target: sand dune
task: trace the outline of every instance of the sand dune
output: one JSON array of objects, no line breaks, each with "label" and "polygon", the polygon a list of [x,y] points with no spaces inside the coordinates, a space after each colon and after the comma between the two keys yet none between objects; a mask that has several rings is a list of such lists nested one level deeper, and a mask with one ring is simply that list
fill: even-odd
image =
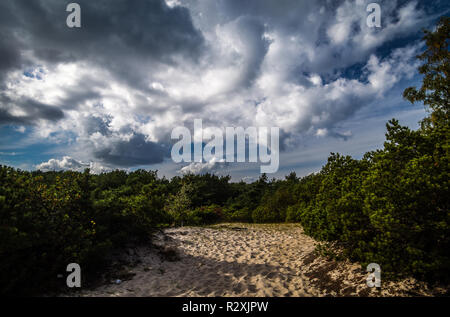
[{"label": "sand dune", "polygon": [[126,279],[117,284],[107,283],[94,289],[82,291],[79,295],[84,296],[264,296],[409,296],[436,295],[445,289],[428,289],[426,285],[409,278],[398,282],[382,282],[381,290],[369,288],[366,284],[367,273],[355,262],[330,260],[316,254],[315,249],[316,241],[304,234],[301,226],[293,224],[270,225],[224,224],[206,228],[193,227],[172,228],[154,236],[155,247],[149,248],[140,247],[132,251],[139,260],[137,265],[126,268],[125,273],[117,273],[110,278],[113,282],[116,277]]}]

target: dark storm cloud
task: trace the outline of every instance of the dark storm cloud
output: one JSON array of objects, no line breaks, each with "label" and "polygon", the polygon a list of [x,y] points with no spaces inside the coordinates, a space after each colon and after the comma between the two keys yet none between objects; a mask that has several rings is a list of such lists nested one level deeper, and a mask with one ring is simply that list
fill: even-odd
[{"label": "dark storm cloud", "polygon": [[[81,7],[81,28],[68,28],[66,24],[67,15],[66,6],[71,1],[49,0],[2,0],[0,7],[0,124],[16,124],[33,125],[39,120],[56,121],[64,117],[64,111],[81,109],[86,102],[101,103],[100,89],[108,89],[111,82],[119,82],[131,88],[154,93],[147,82],[149,73],[165,65],[174,65],[181,60],[197,61],[204,49],[204,40],[201,33],[194,28],[189,11],[182,7],[169,8],[163,0],[80,0],[76,1]],[[17,96],[13,100],[5,94],[8,72],[36,67],[36,63],[41,63],[51,70],[57,64],[79,62],[99,68],[110,74],[111,78],[83,78],[74,86],[67,86],[59,99],[57,107],[44,104],[36,100]],[[135,134],[130,140],[113,140],[101,148],[93,150],[95,157],[104,162],[124,167],[161,162],[168,150],[155,143],[147,142],[142,134]],[[108,119],[93,116],[83,121],[83,129],[88,136],[98,132],[104,136],[111,136]]]},{"label": "dark storm cloud", "polygon": [[244,63],[246,66],[241,79],[241,86],[246,88],[251,86],[259,74],[261,65],[268,50],[270,43],[266,38],[265,40],[263,36],[265,29],[264,24],[262,20],[248,16],[245,16],[238,18],[233,26],[236,28],[236,33],[239,34],[239,40],[246,44],[245,62]]},{"label": "dark storm cloud", "polygon": [[[26,67],[32,63],[20,54],[28,49],[36,57],[48,64],[55,64],[65,62],[84,61],[99,66],[113,74],[115,79],[135,87],[148,88],[148,84],[142,81],[148,71],[148,67],[142,67],[143,64],[155,68],[160,64],[173,64],[176,56],[195,60],[202,53],[203,37],[193,26],[188,10],[180,7],[169,8],[163,0],[138,0],[134,1],[116,0],[77,1],[81,7],[82,27],[70,29],[66,25],[66,19],[69,13],[65,11],[67,2],[54,0],[5,0],[0,5],[0,74],[0,89],[4,88],[5,74],[9,71]],[[87,90],[84,92],[68,96],[66,107],[71,107],[96,94]]]},{"label": "dark storm cloud", "polygon": [[193,58],[198,55],[203,39],[200,33],[194,28],[188,11],[182,7],[169,8],[163,0],[138,0],[134,1],[118,0],[98,0],[94,1],[82,0],[76,2],[81,5],[82,19],[82,27],[70,29],[66,25],[66,2],[57,0],[8,0],[2,6],[4,11],[3,15],[15,17],[0,22],[1,31],[12,31],[21,32],[25,35],[24,44],[35,51],[41,58],[45,58],[51,62],[55,60],[90,59],[105,63],[110,63],[113,57],[115,62],[122,56],[131,54],[144,58],[170,62],[173,54],[182,54]]},{"label": "dark storm cloud", "polygon": [[108,118],[103,119],[98,117],[90,116],[85,119],[83,126],[84,129],[87,134],[91,135],[95,133],[99,133],[102,135],[106,136],[111,135],[111,132],[109,126],[111,120]]},{"label": "dark storm cloud", "polygon": [[106,147],[94,152],[95,157],[105,163],[123,167],[129,167],[139,165],[143,165],[161,163],[165,157],[168,157],[169,153],[169,149],[163,146],[163,145],[148,141],[146,141],[145,136],[141,134],[134,134],[129,140],[123,141],[116,141]]},{"label": "dark storm cloud", "polygon": [[103,89],[107,88],[108,84],[101,79],[95,79],[88,76],[84,76],[76,86],[66,87],[65,90],[65,97],[61,98],[60,103],[64,110],[69,110],[76,109],[82,104],[87,101],[97,101],[101,100],[101,95],[98,91],[98,89]]},{"label": "dark storm cloud", "polygon": [[21,63],[20,52],[18,49],[18,42],[6,32],[4,32],[0,27],[0,90],[5,89],[4,80],[5,76],[9,71],[14,69],[20,67]]},{"label": "dark storm cloud", "polygon": [[0,71],[2,74],[10,69],[11,69],[20,65],[20,58],[18,52],[14,47],[14,43],[12,40],[2,36],[0,44]]},{"label": "dark storm cloud", "polygon": [[[33,124],[34,121],[43,119],[50,121],[58,121],[64,117],[64,113],[59,109],[53,106],[47,105],[37,101],[31,99],[25,98],[18,101],[13,101],[8,96],[0,95],[0,117],[0,124],[6,124],[10,123],[21,124]],[[20,109],[26,113],[26,115],[21,115],[19,116],[11,114],[7,109],[13,108],[16,104],[20,104]]]}]

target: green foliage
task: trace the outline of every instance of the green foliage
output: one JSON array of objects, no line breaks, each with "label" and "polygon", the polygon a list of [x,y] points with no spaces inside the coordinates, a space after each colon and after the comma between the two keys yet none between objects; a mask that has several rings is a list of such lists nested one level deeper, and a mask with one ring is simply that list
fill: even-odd
[{"label": "green foliage", "polygon": [[273,223],[280,222],[280,217],[278,213],[265,206],[261,205],[262,206],[259,206],[254,210],[252,214],[252,218],[253,222],[258,223]]},{"label": "green foliage", "polygon": [[[430,141],[430,136],[422,131],[411,131],[404,127],[399,126],[397,121],[391,121],[388,126],[387,140],[384,151],[379,151],[373,158],[373,163],[363,185],[365,196],[364,211],[370,219],[374,233],[369,245],[364,248],[367,252],[375,246],[378,251],[376,255],[377,263],[384,264],[388,271],[402,271],[406,273],[412,272],[431,278],[448,275],[450,260],[448,253],[450,246],[449,234],[450,226],[449,204],[446,198],[448,192],[449,156],[435,151],[435,141]],[[364,260],[369,261],[368,256],[363,255]]]},{"label": "green foliage", "polygon": [[192,205],[192,201],[191,198],[194,193],[194,186],[190,183],[183,183],[181,189],[175,194],[170,196],[166,208],[167,213],[174,219],[176,223],[183,225],[187,220],[189,211]]},{"label": "green foliage", "polygon": [[431,116],[423,119],[423,127],[441,125],[448,127],[448,115],[450,104],[450,62],[449,64],[450,56],[449,46],[450,36],[450,18],[445,16],[440,19],[437,25],[436,31],[433,32],[426,30],[424,38],[427,48],[424,53],[417,57],[424,62],[419,68],[419,73],[423,75],[422,86],[418,89],[414,87],[410,87],[405,90],[403,96],[411,102],[422,102],[432,111]]},{"label": "green foliage", "polygon": [[229,176],[221,177],[212,174],[196,175],[189,174],[184,176],[181,182],[183,186],[189,185],[189,192],[190,207],[194,208],[216,204],[219,205],[224,205],[231,193],[230,178]]},{"label": "green foliage", "polygon": [[[83,278],[89,278],[105,265],[107,256],[113,248],[119,247],[131,241],[137,241],[148,238],[152,228],[167,222],[169,218],[163,209],[166,197],[166,180],[157,180],[155,172],[138,171],[129,174],[114,172],[97,176],[90,175],[88,169],[84,173],[70,172],[29,173],[1,166],[0,174],[0,293],[5,294],[25,295],[59,286],[55,275],[65,272],[66,265],[73,262],[80,264],[83,269]],[[116,181],[120,175],[120,182]]]},{"label": "green foliage", "polygon": [[[90,204],[88,197],[89,190],[87,186],[89,179],[89,174],[73,173],[69,172],[56,176],[53,184],[44,184],[42,175],[33,177],[30,173],[17,171],[1,166],[1,182],[0,195],[4,197],[0,212],[0,258],[0,280],[2,292],[14,292],[24,288],[33,289],[55,280],[56,274],[66,268],[61,263],[85,263],[92,252],[102,252],[104,245],[95,245],[96,226],[93,218],[88,215]],[[35,273],[41,267],[46,267],[39,275]]]},{"label": "green foliage", "polygon": [[364,233],[360,229],[367,226],[368,220],[362,213],[362,204],[363,198],[360,191],[361,186],[365,172],[369,163],[365,160],[358,161],[350,157],[332,153],[320,174],[321,182],[318,192],[314,199],[310,200],[309,205],[300,212],[300,221],[304,224],[306,232],[318,238],[328,240],[339,239],[347,243],[353,243],[364,237]]},{"label": "green foliage", "polygon": [[253,221],[259,223],[267,223],[284,222],[286,218],[287,208],[294,203],[294,197],[290,189],[289,182],[283,184],[274,191],[267,191],[262,198],[261,203],[254,211],[252,215]]},{"label": "green foliage", "polygon": [[246,207],[238,209],[235,209],[231,207],[223,209],[223,219],[228,222],[245,222],[249,223],[253,222],[252,215],[252,211],[251,209]]},{"label": "green foliage", "polygon": [[199,207],[187,213],[186,224],[191,225],[208,225],[213,224],[219,221],[222,217],[222,208],[216,205],[209,205],[211,206]]}]

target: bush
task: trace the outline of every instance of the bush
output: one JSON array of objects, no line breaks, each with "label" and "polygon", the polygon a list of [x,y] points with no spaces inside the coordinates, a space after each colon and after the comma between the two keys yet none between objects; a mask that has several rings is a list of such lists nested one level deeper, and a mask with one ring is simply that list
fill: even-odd
[{"label": "bush", "polygon": [[278,211],[262,205],[263,206],[259,206],[253,211],[252,216],[253,222],[258,223],[274,223],[281,222],[281,217]]},{"label": "bush", "polygon": [[[30,173],[16,171],[6,168],[1,168],[2,179],[0,192],[3,197],[0,212],[1,225],[0,234],[0,272],[1,294],[27,294],[46,287],[54,287],[57,282],[54,277],[59,273],[64,272],[67,264],[74,262],[84,265],[92,262],[92,254],[102,255],[108,247],[108,243],[98,243],[96,235],[96,221],[89,213],[90,204],[88,198],[89,190],[87,186],[89,174],[67,173],[57,176],[54,184],[44,184],[42,176],[32,177]],[[86,270],[87,274],[98,267],[89,266],[90,270]]]},{"label": "bush", "polygon": [[252,216],[252,212],[250,208],[245,207],[236,210],[232,208],[228,208],[224,210],[224,220],[230,222],[246,222],[250,223],[253,221]]},{"label": "bush", "polygon": [[363,188],[365,195],[364,211],[370,219],[374,234],[369,244],[365,244],[361,251],[363,261],[369,261],[368,254],[389,270],[404,274],[412,274],[429,279],[445,279],[450,280],[450,256],[447,252],[450,248],[450,223],[449,204],[446,198],[448,191],[448,181],[444,175],[448,175],[449,157],[445,152],[436,151],[436,147],[442,140],[430,140],[436,136],[417,131],[411,131],[404,127],[399,126],[397,121],[391,121],[388,127],[388,141],[385,145],[385,150],[378,153],[374,158],[374,162],[364,183]]},{"label": "bush", "polygon": [[[107,264],[107,255],[115,248],[120,247],[129,242],[147,239],[153,228],[169,220],[163,209],[165,201],[165,186],[155,179],[146,185],[134,183],[133,187],[123,184],[116,188],[117,183],[109,181],[106,175],[93,176],[87,171],[83,173],[71,172],[28,173],[1,166],[0,171],[0,293],[10,295],[29,295],[54,289],[62,284],[61,279],[56,279],[57,274],[64,273],[68,263],[78,263],[82,267],[84,280],[89,279]],[[109,185],[105,190],[98,189],[98,179]],[[114,180],[117,173],[111,173]]]},{"label": "bush", "polygon": [[306,204],[304,203],[297,203],[299,204],[292,205],[287,208],[286,215],[286,222],[292,223],[299,222],[300,223],[302,210],[303,210],[306,208]]},{"label": "bush", "polygon": [[222,217],[222,208],[216,205],[210,205],[212,206],[200,207],[188,212],[186,222],[186,224],[191,225],[206,225],[215,223],[219,221]]}]

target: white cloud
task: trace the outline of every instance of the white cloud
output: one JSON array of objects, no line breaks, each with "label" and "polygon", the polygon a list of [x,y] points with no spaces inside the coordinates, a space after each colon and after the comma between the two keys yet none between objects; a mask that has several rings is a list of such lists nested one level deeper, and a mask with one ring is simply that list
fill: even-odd
[{"label": "white cloud", "polygon": [[328,134],[328,130],[325,128],[319,128],[318,130],[317,128],[316,135],[322,137],[329,135]]},{"label": "white cloud", "polygon": [[16,131],[20,133],[25,133],[26,129],[26,127],[24,126],[19,126],[15,128],[15,132]]},{"label": "white cloud", "polygon": [[240,180],[246,183],[252,183],[256,181],[258,179],[255,177],[250,176],[246,176],[244,177]]},{"label": "white cloud", "polygon": [[219,160],[215,158],[214,158],[207,162],[203,163],[199,162],[193,162],[186,166],[180,169],[179,172],[183,174],[196,174],[213,173],[215,172],[219,169],[224,167],[225,163],[224,159]]},{"label": "white cloud", "polygon": [[44,162],[36,166],[36,169],[43,171],[62,171],[66,170],[77,171],[81,172],[88,168],[89,168],[91,173],[95,174],[99,174],[105,172],[111,171],[111,168],[106,167],[96,162],[85,163],[72,158],[69,156],[64,156],[61,160],[55,159],[51,159],[47,162]]}]

